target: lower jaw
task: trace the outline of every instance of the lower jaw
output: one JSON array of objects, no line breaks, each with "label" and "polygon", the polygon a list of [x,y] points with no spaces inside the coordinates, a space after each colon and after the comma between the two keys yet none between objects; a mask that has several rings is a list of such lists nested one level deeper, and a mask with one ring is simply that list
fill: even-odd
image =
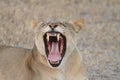
[{"label": "lower jaw", "polygon": [[48,61],[52,64],[59,64],[60,61],[50,61],[50,60]]},{"label": "lower jaw", "polygon": [[54,62],[53,62],[49,60],[50,65],[53,67],[57,67],[61,64],[61,60]]}]

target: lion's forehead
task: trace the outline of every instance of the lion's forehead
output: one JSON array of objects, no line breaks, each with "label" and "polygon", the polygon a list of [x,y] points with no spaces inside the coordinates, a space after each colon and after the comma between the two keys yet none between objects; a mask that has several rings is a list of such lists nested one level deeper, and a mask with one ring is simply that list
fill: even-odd
[{"label": "lion's forehead", "polygon": [[44,25],[46,26],[55,25],[61,27],[65,27],[64,23],[60,22],[49,22]]}]

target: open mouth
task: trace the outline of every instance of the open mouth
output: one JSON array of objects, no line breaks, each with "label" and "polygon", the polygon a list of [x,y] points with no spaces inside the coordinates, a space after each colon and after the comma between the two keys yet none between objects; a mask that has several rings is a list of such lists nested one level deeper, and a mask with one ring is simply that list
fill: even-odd
[{"label": "open mouth", "polygon": [[63,58],[65,54],[66,48],[66,37],[62,34],[60,32],[50,31],[51,32],[46,32],[43,37],[44,42],[45,46],[45,50],[46,52],[47,58],[49,62],[52,67],[56,67],[60,65]]}]

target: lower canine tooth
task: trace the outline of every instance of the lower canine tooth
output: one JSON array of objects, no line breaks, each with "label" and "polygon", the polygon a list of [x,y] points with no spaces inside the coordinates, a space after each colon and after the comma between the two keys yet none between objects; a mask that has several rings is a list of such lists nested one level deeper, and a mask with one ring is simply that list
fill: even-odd
[{"label": "lower canine tooth", "polygon": [[47,33],[47,39],[49,42],[49,33]]}]

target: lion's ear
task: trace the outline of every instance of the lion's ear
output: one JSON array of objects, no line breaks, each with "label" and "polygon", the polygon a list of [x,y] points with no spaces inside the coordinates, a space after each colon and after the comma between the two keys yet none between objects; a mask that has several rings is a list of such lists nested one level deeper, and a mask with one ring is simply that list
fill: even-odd
[{"label": "lion's ear", "polygon": [[31,23],[31,27],[34,32],[36,32],[43,23],[44,22],[39,22],[36,20],[32,20]]},{"label": "lion's ear", "polygon": [[73,27],[73,28],[77,34],[83,27],[84,25],[84,19],[78,19],[80,20],[76,20],[72,23]]}]

